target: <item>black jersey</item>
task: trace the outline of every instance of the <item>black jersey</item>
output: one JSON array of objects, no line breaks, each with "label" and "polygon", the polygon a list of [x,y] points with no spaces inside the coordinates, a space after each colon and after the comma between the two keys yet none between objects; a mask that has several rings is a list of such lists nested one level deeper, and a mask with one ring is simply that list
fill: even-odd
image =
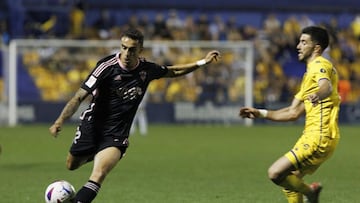
[{"label": "black jersey", "polygon": [[161,66],[157,64],[149,62],[144,59],[139,59],[139,63],[135,69],[130,71],[122,68],[118,53],[109,56],[99,61],[94,69],[82,85],[81,87],[93,95],[92,101],[87,109],[81,115],[82,124],[90,125],[96,129],[97,134],[106,135],[111,135],[125,137],[129,135],[130,128],[138,107],[142,99],[149,84],[152,80],[160,78],[166,74],[168,70],[165,66]]}]

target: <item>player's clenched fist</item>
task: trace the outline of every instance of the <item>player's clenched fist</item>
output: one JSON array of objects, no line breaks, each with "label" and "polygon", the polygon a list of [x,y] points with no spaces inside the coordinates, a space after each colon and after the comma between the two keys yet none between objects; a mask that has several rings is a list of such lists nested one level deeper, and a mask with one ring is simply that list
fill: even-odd
[{"label": "player's clenched fist", "polygon": [[213,62],[214,61],[212,60],[217,61],[221,58],[220,52],[216,50],[213,50],[211,51],[207,54],[205,58],[206,64]]},{"label": "player's clenched fist", "polygon": [[55,137],[57,137],[59,132],[61,131],[61,125],[57,124],[58,123],[54,123],[49,129],[51,135]]},{"label": "player's clenched fist", "polygon": [[258,109],[257,109],[250,107],[244,107],[240,108],[239,116],[241,116],[243,118],[249,118],[253,119],[259,117],[259,113]]}]

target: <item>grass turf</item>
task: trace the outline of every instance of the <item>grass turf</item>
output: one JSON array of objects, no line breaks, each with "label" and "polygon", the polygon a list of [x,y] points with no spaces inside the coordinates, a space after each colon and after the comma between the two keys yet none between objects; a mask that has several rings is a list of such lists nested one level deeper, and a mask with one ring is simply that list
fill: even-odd
[{"label": "grass turf", "polygon": [[[247,127],[241,126],[213,126],[201,125],[197,126],[179,125],[151,125],[148,136],[141,136],[136,134],[130,138],[130,146],[125,156],[107,178],[103,185],[95,203],[197,203],[275,203],[286,202],[279,188],[270,182],[267,178],[267,169],[269,165],[288,150],[295,142],[302,130],[302,126],[284,125],[286,126],[275,125]],[[2,153],[0,157],[0,184],[1,203],[39,203],[44,202],[44,191],[48,184],[57,179],[64,179],[70,181],[78,190],[90,175],[92,164],[88,164],[75,171],[69,171],[65,169],[65,158],[75,130],[75,126],[71,125],[64,126],[60,136],[56,139],[52,138],[47,131],[49,126],[45,125],[29,125],[13,128],[1,127],[0,132],[0,143],[2,147]],[[328,203],[346,203],[359,201],[360,196],[358,187],[360,180],[360,176],[357,171],[360,167],[360,163],[356,154],[358,143],[360,142],[359,127],[353,126],[341,126],[342,139],[333,157],[329,160],[314,174],[305,178],[305,182],[320,181],[324,184],[324,189],[321,195],[321,201]]]}]

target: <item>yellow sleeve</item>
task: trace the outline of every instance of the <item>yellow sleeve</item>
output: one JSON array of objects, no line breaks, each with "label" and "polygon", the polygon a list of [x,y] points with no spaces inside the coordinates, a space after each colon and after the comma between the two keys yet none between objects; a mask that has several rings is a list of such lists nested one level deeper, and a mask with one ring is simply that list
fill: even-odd
[{"label": "yellow sleeve", "polygon": [[331,64],[327,61],[323,60],[324,61],[316,61],[313,67],[313,69],[312,73],[314,76],[315,82],[317,82],[321,79],[326,79],[331,80],[330,77],[331,77],[332,69],[333,68]]}]

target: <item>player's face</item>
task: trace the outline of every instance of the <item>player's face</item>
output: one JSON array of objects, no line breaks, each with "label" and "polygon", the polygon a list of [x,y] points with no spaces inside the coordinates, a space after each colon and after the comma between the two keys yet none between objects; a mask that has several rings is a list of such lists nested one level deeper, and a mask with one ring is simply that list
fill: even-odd
[{"label": "player's face", "polygon": [[298,57],[299,61],[306,62],[307,62],[310,57],[311,57],[313,53],[315,48],[315,44],[314,43],[311,39],[311,36],[307,34],[303,34],[300,36],[300,40],[297,46],[298,53]]},{"label": "player's face", "polygon": [[121,38],[121,49],[120,60],[125,67],[129,69],[131,69],[135,67],[137,65],[140,52],[141,52],[142,48],[138,41],[136,40],[134,40],[125,36]]}]

